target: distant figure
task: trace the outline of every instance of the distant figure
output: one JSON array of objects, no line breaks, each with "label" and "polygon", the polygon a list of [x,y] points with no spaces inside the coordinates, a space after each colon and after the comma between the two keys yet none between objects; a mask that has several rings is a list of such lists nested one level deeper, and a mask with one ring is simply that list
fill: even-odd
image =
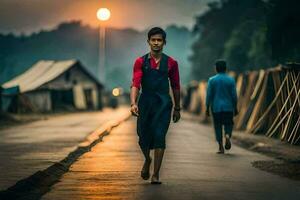
[{"label": "distant figure", "polygon": [[237,115],[238,111],[237,110],[237,96],[235,80],[231,77],[226,74],[226,62],[222,60],[218,60],[215,64],[217,74],[214,76],[209,78],[208,83],[207,89],[206,104],[206,115],[209,116],[210,114],[210,107],[212,112],[216,139],[219,145],[219,149],[217,153],[224,154],[223,139],[223,125],[225,132],[225,149],[228,150],[231,148],[231,144],[230,139],[232,135],[233,125],[233,116]]},{"label": "distant figure", "polygon": [[[166,145],[165,142],[165,137],[170,123],[172,110],[173,110],[173,122],[176,123],[180,118],[180,86],[178,64],[174,59],[162,53],[163,47],[166,43],[166,34],[164,30],[158,27],[153,27],[148,33],[148,42],[150,49],[150,53],[136,59],[133,69],[133,78],[131,88],[131,111],[132,115],[137,116],[137,131],[139,138],[139,144],[145,158],[145,162],[141,171],[141,176],[144,180],[148,180],[150,176],[149,172],[151,161],[150,150],[154,148],[154,169],[150,184],[162,184],[159,180],[159,173]],[[174,109],[169,90],[169,78],[173,93],[175,104]],[[137,106],[137,99],[138,98],[140,86],[142,89]]]}]

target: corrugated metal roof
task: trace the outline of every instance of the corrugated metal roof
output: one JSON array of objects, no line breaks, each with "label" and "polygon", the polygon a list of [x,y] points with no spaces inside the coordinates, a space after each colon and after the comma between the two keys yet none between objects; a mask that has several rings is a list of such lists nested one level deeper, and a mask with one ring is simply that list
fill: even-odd
[{"label": "corrugated metal roof", "polygon": [[3,89],[19,86],[19,89],[20,93],[31,91],[50,81],[54,79],[74,65],[77,61],[75,60],[67,60],[65,61],[40,61],[33,65],[32,67],[22,74],[7,82],[2,85]]}]

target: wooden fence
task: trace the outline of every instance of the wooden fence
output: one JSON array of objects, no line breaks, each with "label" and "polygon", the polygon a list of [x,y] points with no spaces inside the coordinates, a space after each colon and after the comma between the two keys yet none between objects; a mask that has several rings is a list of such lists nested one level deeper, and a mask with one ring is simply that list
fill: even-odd
[{"label": "wooden fence", "polygon": [[[235,130],[244,130],[251,134],[264,134],[269,137],[275,137],[292,144],[300,144],[300,76],[299,69],[280,66],[264,70],[247,72],[242,74],[229,73],[234,77],[236,82],[238,97],[238,109],[239,113],[235,118]],[[183,105],[184,109],[197,114],[203,120],[207,121],[205,114],[206,81],[202,81],[200,82],[193,82],[188,88],[183,100]]]}]

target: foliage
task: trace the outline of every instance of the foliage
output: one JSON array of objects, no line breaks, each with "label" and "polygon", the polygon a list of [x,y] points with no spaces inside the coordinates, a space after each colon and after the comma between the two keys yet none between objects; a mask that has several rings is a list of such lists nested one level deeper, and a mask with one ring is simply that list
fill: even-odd
[{"label": "foliage", "polygon": [[[98,28],[93,28],[83,25],[78,21],[72,21],[74,22],[62,23],[56,29],[48,31],[42,31],[28,36],[0,35],[0,84],[9,80],[26,70],[39,60],[54,60],[77,59],[81,61],[85,67],[97,77],[98,70],[99,48],[99,32]],[[106,88],[110,89],[116,87],[124,87],[125,90],[128,90],[131,83],[132,71],[134,60],[139,56],[141,56],[148,52],[147,39],[147,31],[140,32],[132,29],[124,29],[106,28],[106,61],[105,65],[106,75]],[[189,50],[188,46],[191,44],[191,35],[189,30],[183,27],[178,27],[173,25],[166,29],[168,42],[166,47],[165,52],[179,61],[183,84],[187,80],[190,68],[188,62],[186,61]]]},{"label": "foliage", "polygon": [[198,80],[207,78],[214,73],[214,60],[222,58],[228,62],[229,69],[237,72],[270,67],[279,63],[285,63],[288,61],[299,61],[300,55],[300,25],[300,15],[296,12],[300,10],[300,2],[296,0],[291,0],[287,1],[283,0],[242,0],[220,0],[220,1],[209,4],[210,10],[202,15],[197,17],[194,27],[194,34],[198,36],[192,47],[193,54],[190,58],[192,65],[192,70],[193,78]]}]

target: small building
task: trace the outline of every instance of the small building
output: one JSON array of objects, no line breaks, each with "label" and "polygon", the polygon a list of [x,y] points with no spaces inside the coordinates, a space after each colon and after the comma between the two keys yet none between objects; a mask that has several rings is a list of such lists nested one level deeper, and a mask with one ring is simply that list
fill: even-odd
[{"label": "small building", "polygon": [[101,97],[103,86],[92,74],[88,72],[84,66],[77,60],[54,61],[48,60],[39,61],[22,74],[7,82],[2,85],[3,89],[2,94],[2,110],[8,112],[46,112],[58,110],[85,109],[102,109]]}]

